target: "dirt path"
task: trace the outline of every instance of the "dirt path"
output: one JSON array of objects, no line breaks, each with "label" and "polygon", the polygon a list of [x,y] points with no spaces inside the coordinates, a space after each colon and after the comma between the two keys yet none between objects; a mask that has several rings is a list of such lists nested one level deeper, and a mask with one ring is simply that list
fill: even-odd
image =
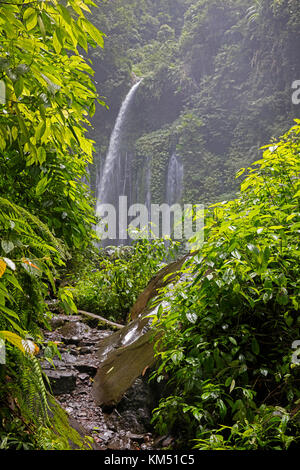
[{"label": "dirt path", "polygon": [[61,359],[54,359],[55,370],[47,361],[43,363],[44,370],[50,380],[53,393],[66,411],[84,426],[88,433],[92,435],[100,450],[148,450],[156,448],[154,444],[154,437],[151,433],[151,411],[154,405],[152,393],[146,381],[139,378],[123,398],[118,407],[112,410],[103,410],[95,404],[92,395],[92,387],[93,379],[97,371],[98,361],[96,354],[97,349],[96,344],[113,332],[106,330],[101,330],[88,326],[80,316],[69,316],[57,315],[52,320],[53,331],[44,332],[45,339],[59,342],[59,348],[61,355]]}]

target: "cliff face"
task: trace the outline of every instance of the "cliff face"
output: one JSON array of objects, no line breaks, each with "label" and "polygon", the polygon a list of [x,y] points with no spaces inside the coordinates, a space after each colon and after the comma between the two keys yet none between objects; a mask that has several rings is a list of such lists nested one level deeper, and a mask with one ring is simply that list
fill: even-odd
[{"label": "cliff face", "polygon": [[179,0],[154,2],[129,0],[124,8],[123,1],[115,0],[106,4],[99,3],[99,9],[95,11],[96,22],[107,35],[104,52],[96,50],[92,57],[96,70],[99,94],[105,97],[110,110],[98,109],[94,119],[94,136],[98,149],[94,166],[91,170],[93,189],[98,185],[96,179],[107,153],[110,136],[123,100],[137,76],[144,77],[128,116],[122,151],[130,159],[131,191],[133,202],[143,202],[151,193],[151,201],[155,203],[165,202],[169,163],[174,154],[179,156],[183,165],[183,188],[181,196],[183,202],[208,203],[233,197],[236,190],[234,175],[238,169],[256,160],[258,148],[272,137],[276,137],[292,124],[293,118],[299,116],[299,107],[292,103],[292,82],[300,77],[299,40],[300,16],[297,0],[281,1],[263,0],[249,11],[249,0],[190,1]]}]

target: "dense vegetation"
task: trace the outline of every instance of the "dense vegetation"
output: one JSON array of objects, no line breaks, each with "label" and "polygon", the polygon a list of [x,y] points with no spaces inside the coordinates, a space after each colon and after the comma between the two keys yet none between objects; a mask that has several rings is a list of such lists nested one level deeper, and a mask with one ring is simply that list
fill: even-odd
[{"label": "dense vegetation", "polygon": [[[66,423],[60,430],[58,424],[65,421],[54,412],[53,421],[49,421],[49,410],[55,406],[47,395],[39,361],[35,356],[40,351],[55,352],[55,345],[46,348],[40,330],[40,326],[47,326],[50,315],[45,301],[50,291],[55,292],[60,270],[72,257],[78,259],[88,249],[93,239],[92,224],[94,220],[93,207],[87,186],[79,183],[86,173],[85,168],[92,158],[93,142],[86,137],[87,115],[93,113],[97,96],[91,77],[93,71],[78,52],[78,46],[87,50],[88,45],[103,44],[102,34],[83,16],[92,2],[70,1],[69,8],[55,2],[34,2],[27,5],[22,2],[0,2],[0,71],[5,93],[0,109],[0,277],[0,338],[6,340],[6,364],[0,366],[0,437],[1,447],[50,448],[57,446],[68,446],[68,429]],[[71,310],[75,307],[68,289],[59,292],[62,303]]]},{"label": "dense vegetation", "polygon": [[299,178],[300,120],[278,143],[264,151],[263,157],[248,169],[248,175],[242,184],[240,196],[231,202],[217,204],[209,208],[206,215],[205,240],[200,252],[185,266],[186,277],[168,297],[168,307],[159,309],[156,327],[163,331],[163,352],[159,353],[160,366],[154,374],[159,381],[167,377],[172,394],[163,398],[154,413],[154,422],[162,434],[172,428],[186,445],[187,436],[194,441],[191,445],[201,449],[284,449],[299,441],[299,379],[299,362],[292,345],[299,339],[300,318],[299,313],[299,226],[300,183]]},{"label": "dense vegetation", "polygon": [[[300,12],[297,0],[127,0],[94,1],[90,0],[0,1],[0,449],[90,449],[91,439],[81,437],[69,424],[67,415],[53,398],[40,364],[43,357],[50,361],[58,353],[57,344],[44,341],[42,329],[50,327],[49,299],[58,299],[60,308],[71,315],[79,307],[124,323],[135,300],[158,269],[174,252],[175,244],[162,240],[134,242],[132,246],[98,251],[95,231],[94,200],[87,180],[90,168],[92,190],[108,147],[109,138],[120,104],[136,75],[143,78],[127,130],[128,150],[133,154],[135,180],[150,164],[153,202],[164,201],[167,162],[174,151],[181,155],[185,167],[183,202],[216,203],[205,210],[204,244],[183,267],[181,281],[164,289],[156,301],[166,300],[154,319],[155,327],[163,334],[152,379],[163,384],[164,394],[153,415],[153,423],[159,434],[172,433],[178,446],[201,449],[286,449],[299,443],[299,360],[295,345],[299,340],[300,120],[288,131],[298,110],[291,100],[291,82],[300,78],[299,45]],[[255,162],[259,147],[269,141],[260,160]],[[239,194],[236,171],[243,180]]]},{"label": "dense vegetation", "polygon": [[[97,81],[110,109],[99,108],[93,120],[98,131],[93,136],[97,147],[96,165],[99,170],[99,160],[105,157],[109,138],[121,102],[130,86],[132,74],[145,78],[136,97],[127,137],[128,151],[132,156],[138,181],[142,184],[144,163],[150,161],[152,202],[159,203],[164,202],[167,161],[175,150],[182,158],[184,166],[184,181],[183,202],[210,203],[233,197],[238,187],[234,173],[257,159],[258,149],[273,137],[277,138],[291,127],[293,117],[297,118],[297,106],[292,104],[292,82],[300,76],[299,55],[300,12],[298,0],[263,0],[259,1],[239,0],[158,0],[154,2],[145,0],[114,0],[100,3],[94,20],[106,34],[104,51],[97,50],[93,55]],[[95,174],[92,168],[93,182],[95,186]]]},{"label": "dense vegetation", "polygon": [[74,299],[78,308],[102,315],[111,320],[122,322],[126,322],[130,310],[139,295],[146,287],[149,281],[156,273],[167,259],[174,256],[174,252],[177,246],[176,242],[169,240],[166,246],[166,239],[144,240],[139,239],[134,242],[132,246],[128,247],[112,247],[94,260],[94,262],[88,265],[84,272],[80,274],[79,279],[73,291]]}]

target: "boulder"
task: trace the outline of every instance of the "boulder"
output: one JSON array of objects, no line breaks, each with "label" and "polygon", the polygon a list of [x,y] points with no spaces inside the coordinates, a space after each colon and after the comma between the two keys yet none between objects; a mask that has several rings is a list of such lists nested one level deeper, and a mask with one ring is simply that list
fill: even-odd
[{"label": "boulder", "polygon": [[51,388],[54,395],[59,395],[67,393],[71,393],[75,389],[76,385],[77,373],[71,370],[44,370],[50,382]]},{"label": "boulder", "polygon": [[155,297],[158,293],[160,289],[171,283],[175,281],[179,271],[187,259],[192,256],[190,253],[185,256],[161,269],[151,280],[148,285],[145,289],[140,295],[132,308],[130,312],[130,316],[131,320],[136,319],[146,308],[150,300]]},{"label": "boulder", "polygon": [[155,361],[155,343],[159,342],[159,334],[155,335],[151,327],[151,314],[155,313],[159,307],[159,305],[152,309],[148,307],[149,301],[157,295],[159,289],[179,279],[177,272],[178,272],[184,263],[192,254],[189,254],[165,267],[152,279],[131,310],[131,316],[132,320],[127,326],[101,341],[99,345],[97,354],[99,359],[100,365],[93,384],[93,392],[95,400],[99,406],[109,407],[117,405],[120,401],[125,393],[132,385],[137,378],[154,365]]},{"label": "boulder", "polygon": [[[106,359],[99,368],[93,384],[93,392],[96,402],[101,406],[113,406],[119,403],[124,394],[131,386],[134,382],[136,378],[140,376],[147,367],[151,367],[155,363],[154,350],[153,332],[150,328],[146,333],[142,333],[128,344],[115,348],[108,344],[109,352],[105,353]],[[136,332],[129,329],[127,335],[133,334]],[[135,320],[135,326],[139,327],[139,321]],[[145,319],[141,319],[142,324]]]}]

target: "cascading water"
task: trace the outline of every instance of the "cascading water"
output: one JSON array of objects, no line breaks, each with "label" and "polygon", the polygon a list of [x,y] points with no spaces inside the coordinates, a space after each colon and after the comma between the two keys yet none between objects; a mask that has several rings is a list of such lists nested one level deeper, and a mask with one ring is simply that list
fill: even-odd
[{"label": "cascading water", "polygon": [[149,158],[147,159],[146,174],[145,183],[146,189],[145,200],[145,204],[147,208],[149,214],[150,214],[151,208],[151,159]]},{"label": "cascading water", "polygon": [[97,207],[102,204],[111,204],[116,207],[120,195],[124,195],[124,193],[126,182],[126,176],[128,173],[128,155],[126,154],[124,160],[121,150],[122,135],[124,126],[126,122],[126,118],[136,92],[141,82],[141,79],[139,82],[135,83],[127,95],[121,107],[110,139],[109,147],[100,181],[100,186],[98,194],[98,200]]},{"label": "cascading water", "polygon": [[[113,130],[111,136],[108,150],[105,162],[97,179],[97,201],[96,214],[102,216],[101,206],[108,204],[113,206],[118,214],[119,196],[131,196],[132,187],[131,160],[125,145],[123,137],[125,128],[127,123],[127,118],[136,92],[142,81],[142,79],[133,85],[122,104]],[[122,244],[122,240],[117,240],[117,244]]]},{"label": "cascading water", "polygon": [[167,177],[166,196],[166,203],[171,206],[174,204],[179,203],[182,195],[183,177],[183,165],[179,156],[173,153],[169,161]]}]

